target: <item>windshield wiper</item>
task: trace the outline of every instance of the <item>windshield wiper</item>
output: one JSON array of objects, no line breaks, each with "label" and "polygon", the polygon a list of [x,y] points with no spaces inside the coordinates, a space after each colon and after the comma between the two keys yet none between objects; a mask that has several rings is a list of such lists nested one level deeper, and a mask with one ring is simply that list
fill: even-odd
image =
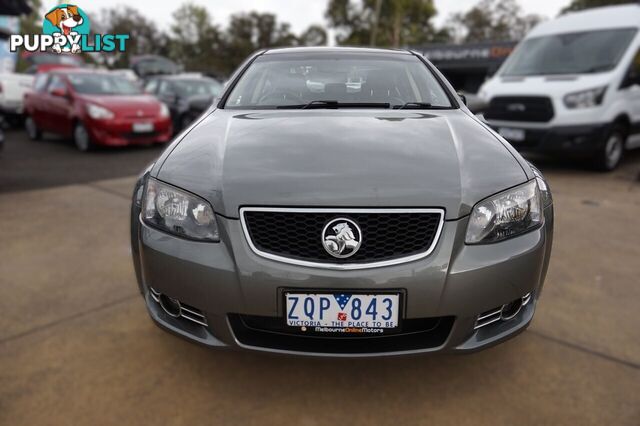
[{"label": "windshield wiper", "polygon": [[325,106],[328,107],[337,108],[338,104],[338,101],[334,100],[313,100],[308,103],[301,108],[303,109],[307,109],[315,106],[317,107],[321,107]]},{"label": "windshield wiper", "polygon": [[286,105],[282,105],[275,107],[278,109],[301,109],[324,108],[330,109],[345,108],[390,108],[390,103],[379,103],[367,102],[361,103],[339,102],[335,100],[313,100],[306,104]]},{"label": "windshield wiper", "polygon": [[408,102],[402,105],[395,105],[394,104],[393,109],[426,109],[433,108],[433,106],[431,103],[419,102]]},{"label": "windshield wiper", "polygon": [[[601,64],[599,65],[595,65],[591,67],[584,71],[584,73],[595,73],[609,70],[612,68],[611,64]],[[580,72],[576,72],[577,75]]]}]

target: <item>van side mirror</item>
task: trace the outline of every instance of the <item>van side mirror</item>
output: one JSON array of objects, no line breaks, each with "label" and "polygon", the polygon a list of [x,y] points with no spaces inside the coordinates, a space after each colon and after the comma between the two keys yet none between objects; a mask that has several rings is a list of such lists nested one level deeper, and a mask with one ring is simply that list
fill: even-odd
[{"label": "van side mirror", "polygon": [[634,72],[636,71],[632,71],[627,74],[622,83],[620,87],[622,89],[634,86],[635,85],[640,85],[640,73]]},{"label": "van side mirror", "polygon": [[458,95],[461,99],[464,105],[467,105],[467,100],[466,95],[465,95],[461,92],[456,93],[458,94]]}]

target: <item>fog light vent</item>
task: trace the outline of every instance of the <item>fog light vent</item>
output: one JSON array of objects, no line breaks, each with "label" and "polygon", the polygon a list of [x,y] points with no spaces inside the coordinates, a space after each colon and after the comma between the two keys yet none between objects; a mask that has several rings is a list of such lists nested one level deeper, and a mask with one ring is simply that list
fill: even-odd
[{"label": "fog light vent", "polygon": [[501,311],[503,310],[499,307],[483,313],[479,316],[476,322],[474,329],[478,329],[500,320],[501,316]]},{"label": "fog light vent", "polygon": [[514,300],[500,307],[494,308],[479,315],[474,326],[474,330],[484,327],[500,320],[507,321],[517,316],[521,309],[531,302],[532,297],[532,293],[527,293],[522,297]]},{"label": "fog light vent", "polygon": [[203,326],[207,326],[206,316],[200,310],[189,305],[187,305],[179,301],[159,292],[152,288],[150,288],[150,295],[153,300],[160,305],[167,314],[175,318],[182,318]]}]

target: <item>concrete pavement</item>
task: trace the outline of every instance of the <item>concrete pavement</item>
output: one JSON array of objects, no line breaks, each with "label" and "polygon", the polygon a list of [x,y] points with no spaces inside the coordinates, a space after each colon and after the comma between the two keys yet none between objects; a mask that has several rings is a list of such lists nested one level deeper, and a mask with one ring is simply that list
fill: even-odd
[{"label": "concrete pavement", "polygon": [[499,424],[640,425],[640,203],[640,155],[633,155],[617,173],[605,175],[549,164],[542,167],[554,190],[556,210],[556,235],[548,279],[531,329],[503,345],[473,355],[354,360],[331,360],[279,357],[253,353],[212,351],[163,333],[152,324],[138,295],[129,255],[128,209],[133,177],[0,194],[0,405],[0,424],[292,424],[309,425],[340,424]]}]

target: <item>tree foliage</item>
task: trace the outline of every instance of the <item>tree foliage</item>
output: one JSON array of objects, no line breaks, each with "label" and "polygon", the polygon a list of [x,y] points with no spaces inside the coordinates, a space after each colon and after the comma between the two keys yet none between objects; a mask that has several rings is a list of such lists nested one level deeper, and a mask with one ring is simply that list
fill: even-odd
[{"label": "tree foliage", "polygon": [[572,0],[570,4],[562,10],[561,14],[562,13],[581,10],[598,7],[615,5],[628,4],[636,4],[638,0]]},{"label": "tree foliage", "polygon": [[[431,41],[446,39],[447,33],[440,31],[436,31],[430,20],[436,15],[436,10],[432,0],[364,0],[360,1],[340,0],[330,0],[325,15],[331,27],[337,30],[337,43],[344,45],[371,45],[399,47],[420,44]],[[380,10],[376,14],[378,6]]]},{"label": "tree foliage", "polygon": [[[158,30],[155,23],[146,18],[137,10],[129,6],[125,6],[111,9],[103,10],[99,20],[92,21],[92,32],[99,32],[113,34],[129,34],[130,38],[127,51],[121,52],[104,53],[100,55],[105,63],[114,68],[123,68],[127,67],[132,56],[146,54],[167,54],[169,41],[166,35]],[[97,29],[95,21],[99,23]]]},{"label": "tree foliage", "polygon": [[542,20],[540,16],[531,14],[525,15],[516,0],[480,0],[475,6],[466,12],[453,14],[446,24],[450,33],[456,41],[472,42],[493,41],[508,41],[522,39],[530,29]]},{"label": "tree foliage", "polygon": [[324,28],[318,25],[312,25],[301,34],[298,40],[300,45],[309,46],[321,46],[327,44],[327,33]]},{"label": "tree foliage", "polygon": [[195,5],[191,3],[185,3],[173,13],[174,23],[170,28],[169,49],[169,55],[172,59],[181,64],[189,71],[208,72],[215,70],[219,70],[224,67],[224,58],[214,52],[220,52],[224,46],[220,29],[213,24],[211,16],[205,7]]},{"label": "tree foliage", "polygon": [[280,46],[294,46],[299,44],[298,38],[291,32],[289,23],[278,23],[274,14],[253,12],[232,15],[227,29],[225,35],[224,58],[231,66],[225,71],[229,72],[238,65],[250,54],[255,51],[261,49]]},{"label": "tree foliage", "polygon": [[131,56],[145,54],[155,54],[167,56],[184,66],[185,70],[203,72],[221,76],[228,75],[249,55],[256,50],[279,46],[314,45],[322,45],[327,43],[327,33],[321,26],[313,25],[298,36],[293,33],[289,24],[279,22],[274,14],[253,12],[232,15],[226,29],[214,24],[214,20],[206,7],[185,2],[173,13],[174,21],[181,23],[172,25],[167,32],[162,31],[135,9],[129,6],[103,10],[100,19],[101,24],[97,31],[105,33],[119,33],[130,34],[130,44],[126,52],[114,52],[101,55],[102,62],[113,68],[128,67]]},{"label": "tree foliage", "polygon": [[[42,34],[42,4],[41,0],[31,0],[30,5],[32,10],[30,14],[20,16],[19,21],[20,32],[23,34]],[[23,71],[27,68],[27,64],[22,57],[23,50],[22,47],[19,52],[18,60],[16,66],[16,70],[20,72]]]}]

